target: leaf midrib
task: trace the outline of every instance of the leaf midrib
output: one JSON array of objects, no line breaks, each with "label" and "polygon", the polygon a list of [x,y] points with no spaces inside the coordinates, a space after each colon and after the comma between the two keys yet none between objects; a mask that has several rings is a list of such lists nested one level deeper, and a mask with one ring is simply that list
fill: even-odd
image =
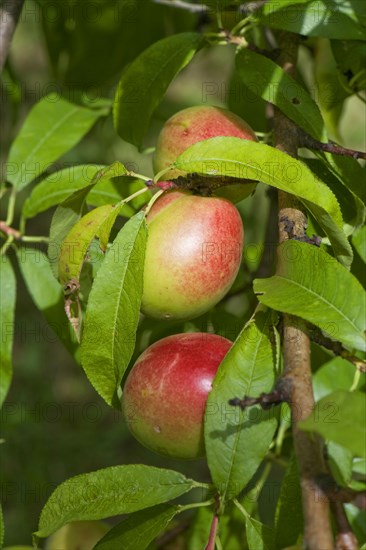
[{"label": "leaf midrib", "polygon": [[[215,157],[211,156],[203,159],[195,158],[185,161],[176,162],[175,164],[178,168],[191,163],[198,162],[201,160],[208,162],[213,161],[220,162],[224,161],[227,163],[238,165],[237,164],[247,167],[251,167],[251,165],[240,160],[235,160],[222,157]],[[322,208],[337,221],[340,216],[340,212],[329,211],[328,205],[319,204],[319,197],[311,196],[311,198],[298,194],[296,195],[303,200],[306,200],[313,203]],[[260,166],[261,173],[267,175],[271,180],[276,182],[278,188],[295,195],[295,190],[283,183],[281,179],[274,174],[271,174]],[[320,180],[316,177],[316,182],[321,185],[322,191],[328,195],[327,200],[331,197],[336,201],[336,198],[333,192]],[[311,176],[314,180],[314,175]]]},{"label": "leaf midrib", "polygon": [[[288,283],[290,283],[295,286],[301,288],[318,298],[319,298],[327,305],[332,309],[339,313],[342,318],[346,321],[359,333],[360,328],[355,324],[354,325],[354,320],[348,317],[340,310],[336,306],[330,302],[325,298],[308,287],[305,286],[298,282],[284,276],[279,275],[275,275],[274,279],[275,278],[286,281]],[[362,331],[361,334],[362,336]]]},{"label": "leaf midrib", "polygon": [[[73,114],[81,109],[80,107],[75,107],[67,113],[47,132],[44,135],[39,141],[37,145],[33,148],[24,161],[25,166],[28,162],[28,160],[34,156],[54,132],[64,124]],[[20,173],[14,184],[16,186],[18,186],[21,175]]]},{"label": "leaf midrib", "polygon": [[[259,351],[260,346],[265,335],[261,330],[261,336],[255,349],[255,354],[253,355],[252,366],[250,373],[250,376],[247,387],[248,392],[251,387],[254,375],[255,366]],[[230,462],[228,481],[227,480],[225,495],[229,486],[231,482],[231,474],[235,460],[236,456],[236,452],[240,439],[242,433],[238,432],[235,438],[235,444],[233,447],[233,452],[231,453],[232,459]]]}]

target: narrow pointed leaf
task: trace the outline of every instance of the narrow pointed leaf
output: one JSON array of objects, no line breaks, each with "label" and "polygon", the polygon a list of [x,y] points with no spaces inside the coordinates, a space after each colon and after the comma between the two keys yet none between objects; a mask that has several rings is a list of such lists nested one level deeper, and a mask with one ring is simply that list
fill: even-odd
[{"label": "narrow pointed leaf", "polygon": [[35,534],[36,537],[46,537],[65,524],[73,521],[102,519],[116,515],[130,513],[167,502],[189,491],[195,486],[195,482],[176,471],[141,465],[123,465],[110,467],[70,478],[57,487],[48,500],[42,511],[39,522],[38,530]]},{"label": "narrow pointed leaf", "polygon": [[48,248],[48,255],[50,262],[52,271],[55,277],[58,278],[58,266],[61,250],[62,243],[71,229],[77,222],[80,219],[85,206],[86,197],[93,186],[92,184],[76,191],[69,197],[62,202],[56,210],[53,216],[50,229],[50,240]]},{"label": "narrow pointed leaf", "polygon": [[253,476],[267,452],[276,428],[276,422],[272,415],[255,406],[242,412],[239,407],[229,406],[229,400],[236,397],[241,398],[245,395],[256,396],[271,389],[274,381],[275,356],[270,339],[272,311],[258,311],[254,319],[247,324],[226,356],[220,366],[207,402],[205,418],[205,442],[208,463],[213,481],[224,499],[234,498],[241,491]]},{"label": "narrow pointed leaf", "polygon": [[148,128],[149,122],[152,114],[162,99],[169,85],[173,79],[191,60],[197,51],[203,44],[203,37],[197,33],[188,32],[171,36],[158,41],[148,48],[134,60],[124,72],[121,79],[116,93],[114,105],[114,125],[121,138],[139,147],[141,146],[144,136]]},{"label": "narrow pointed leaf", "polygon": [[248,546],[249,550],[270,550],[274,549],[274,534],[273,529],[257,520],[248,516],[246,519],[246,534]]},{"label": "narrow pointed leaf", "polygon": [[43,314],[48,323],[48,327],[42,327],[42,332],[49,339],[53,338],[49,329],[52,329],[68,350],[76,359],[75,355],[78,348],[76,341],[72,339],[72,333],[65,313],[63,292],[61,286],[53,276],[49,260],[45,254],[37,249],[27,248],[23,247],[18,250],[18,263],[28,291],[32,298],[34,303]]},{"label": "narrow pointed leaf", "polygon": [[178,507],[167,504],[162,504],[157,506],[133,513],[110,530],[97,544],[93,550],[111,550],[111,548],[119,548],[125,550],[145,550],[158,535],[165,530],[169,523],[178,512]]},{"label": "narrow pointed leaf", "polygon": [[318,401],[311,416],[298,424],[301,430],[317,432],[326,439],[337,443],[352,452],[354,456],[366,458],[366,427],[365,423],[366,413],[366,394],[358,391],[352,392],[348,392],[344,390],[337,390]]},{"label": "narrow pointed leaf", "polygon": [[357,232],[358,233],[354,235],[352,239],[352,243],[364,263],[366,263],[366,226],[365,226]]},{"label": "narrow pointed leaf", "polygon": [[7,179],[20,190],[42,174],[55,161],[74,146],[92,127],[98,118],[107,114],[109,109],[96,110],[88,109],[69,102],[55,94],[43,98],[33,107],[14,141],[10,151],[7,166]]},{"label": "narrow pointed leaf", "polygon": [[99,171],[106,167],[102,165],[79,165],[63,169],[48,176],[35,186],[30,195],[26,200],[24,204],[22,213],[24,217],[31,218],[48,209],[59,204],[66,199],[76,191],[91,184],[92,180]]},{"label": "narrow pointed leaf", "polygon": [[324,123],[318,106],[307,91],[278,65],[270,59],[247,48],[243,48],[236,54],[236,69],[237,73],[241,79],[250,90],[258,96],[275,105],[290,119],[317,139],[321,139],[324,131]]},{"label": "narrow pointed leaf", "polygon": [[82,340],[82,365],[90,381],[107,403],[116,407],[121,408],[117,393],[124,373],[131,358],[134,348],[142,293],[144,264],[146,241],[146,225],[144,213],[139,213],[126,223],[107,252],[103,263],[99,269],[92,287],[89,297]]},{"label": "narrow pointed leaf", "polygon": [[258,279],[254,281],[254,290],[258,295],[260,302],[276,310],[301,317],[319,327],[331,337],[347,346],[361,350],[366,350],[365,334],[366,326],[365,308],[366,304],[365,292],[357,279],[332,257],[322,250],[312,245],[295,241],[288,241],[280,245],[278,252],[279,266],[277,274],[269,279]]},{"label": "narrow pointed leaf", "polygon": [[269,5],[265,5],[261,13],[259,13],[259,19],[262,24],[271,27],[285,30],[306,36],[315,36],[338,39],[366,40],[366,25],[364,5],[362,1],[346,0],[314,0],[305,4],[301,0],[301,7],[296,0],[289,6],[287,0],[282,7],[282,1],[277,1],[273,0]]},{"label": "narrow pointed leaf", "polygon": [[303,524],[304,522],[302,508],[302,499],[299,475],[297,461],[293,456],[284,476],[282,481],[280,493],[276,508],[275,521],[275,532],[276,548],[285,548],[296,544],[299,537],[303,531]]},{"label": "narrow pointed leaf", "polygon": [[348,236],[351,234],[359,227],[364,225],[366,213],[366,207],[363,201],[347,186],[345,181],[340,176],[335,173],[323,157],[323,159],[301,159],[319,179],[325,182],[335,195],[340,205],[344,222],[345,224],[344,229]]},{"label": "narrow pointed leaf", "polygon": [[10,261],[8,256],[2,255],[1,257],[0,290],[1,318],[0,316],[1,333],[0,349],[1,353],[0,370],[0,409],[4,401],[10,387],[12,376],[12,357],[14,330],[15,325],[14,320],[16,297],[16,278]]},{"label": "narrow pointed leaf", "polygon": [[104,205],[89,212],[78,221],[72,228],[66,237],[61,246],[58,270],[59,274],[59,280],[63,286],[72,279],[79,281],[81,271],[87,251],[94,237],[99,231],[101,227],[106,220],[117,208],[110,205]]},{"label": "narrow pointed leaf", "polygon": [[[218,137],[196,143],[181,154],[172,166],[188,173],[194,173],[259,180],[298,197],[313,215],[328,236],[339,260],[347,266],[352,262],[352,249],[343,231],[343,220],[339,204],[335,196],[326,184],[317,178],[305,164],[270,146],[238,138],[224,137]],[[155,179],[160,179],[164,177],[164,172],[160,172]]]}]

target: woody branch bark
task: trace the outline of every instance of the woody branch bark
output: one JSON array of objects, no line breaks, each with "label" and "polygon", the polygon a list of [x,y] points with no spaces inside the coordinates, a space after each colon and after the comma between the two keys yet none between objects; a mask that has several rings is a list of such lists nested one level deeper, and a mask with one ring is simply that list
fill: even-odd
[{"label": "woody branch bark", "polygon": [[[305,321],[289,315],[284,315],[283,345],[284,351],[284,368],[283,381],[287,387],[288,399],[291,408],[294,445],[300,472],[305,529],[304,537],[307,550],[332,550],[334,545],[329,515],[329,500],[316,483],[316,477],[326,470],[323,455],[323,445],[320,438],[314,438],[298,429],[298,422],[308,417],[313,412],[314,402],[310,358],[310,342]],[[292,196],[280,191],[279,196],[279,239],[280,243],[288,239],[285,220],[290,220],[293,225],[293,233],[295,237],[304,237],[307,219],[298,201]],[[275,143],[277,148],[293,157],[297,157],[298,141],[298,133],[296,125],[279,110],[275,108],[274,119]],[[296,65],[298,50],[298,36],[283,31],[278,36],[281,53],[277,63],[291,76],[296,79]]]}]

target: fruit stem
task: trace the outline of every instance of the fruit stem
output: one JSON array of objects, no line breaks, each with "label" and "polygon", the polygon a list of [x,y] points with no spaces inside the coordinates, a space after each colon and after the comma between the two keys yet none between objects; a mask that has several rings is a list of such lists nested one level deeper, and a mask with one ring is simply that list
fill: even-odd
[{"label": "fruit stem", "polygon": [[118,204],[118,206],[126,203],[143,194],[148,191],[150,190],[148,189],[150,188],[147,187],[143,188],[130,195],[130,196],[126,198],[121,200]]},{"label": "fruit stem", "polygon": [[156,201],[164,192],[164,190],[160,190],[155,194],[154,194],[145,209],[145,215],[147,216],[149,212],[153,205]]}]

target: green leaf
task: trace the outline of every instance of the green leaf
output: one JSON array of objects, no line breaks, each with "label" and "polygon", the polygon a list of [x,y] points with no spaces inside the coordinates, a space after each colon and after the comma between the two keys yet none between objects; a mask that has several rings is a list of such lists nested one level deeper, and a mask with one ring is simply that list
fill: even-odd
[{"label": "green leaf", "polygon": [[286,2],[285,7],[282,7],[282,2],[276,2],[277,6],[283,8],[272,10],[274,2],[265,5],[259,15],[259,19],[262,24],[271,27],[286,30],[295,33],[307,36],[319,36],[338,39],[362,40],[366,40],[366,33],[364,17],[359,17],[360,12],[353,7],[356,5],[362,6],[362,2],[355,2],[352,0],[315,0],[304,4],[302,1],[299,7],[295,1],[290,5]]},{"label": "green leaf", "polygon": [[[353,384],[355,373],[355,366],[348,361],[340,357],[335,357],[320,367],[315,373],[313,377],[313,387],[315,400],[318,400],[337,389],[350,390]],[[366,374],[361,375],[364,380],[366,379]]]},{"label": "green leaf", "polygon": [[69,102],[54,93],[43,98],[33,107],[25,121],[10,150],[7,166],[7,178],[19,191],[40,175],[61,156],[77,144],[100,117],[108,113],[108,109],[96,110],[88,109]]},{"label": "green leaf", "polygon": [[365,221],[366,209],[364,202],[348,187],[339,174],[335,173],[326,161],[318,159],[301,159],[310,169],[319,180],[326,182],[335,195],[340,205],[345,224],[344,229],[350,235],[355,229],[363,225]]},{"label": "green leaf", "polygon": [[152,113],[160,102],[173,78],[189,63],[197,51],[203,44],[203,37],[197,33],[188,32],[171,36],[154,43],[137,57],[124,72],[119,83],[114,102],[114,122],[116,130],[121,138],[141,148],[144,136],[147,130]]},{"label": "green leaf", "polygon": [[[72,334],[69,328],[69,324],[64,309],[64,300],[62,288],[53,276],[49,260],[45,254],[38,249],[28,248],[23,247],[18,250],[18,263],[27,288],[35,304],[45,317],[50,327],[72,355],[78,360],[75,356],[78,348],[76,341],[72,339]],[[45,333],[49,338],[53,338],[49,333],[47,328],[44,328]]]},{"label": "green leaf", "polygon": [[[29,198],[25,201],[22,213],[25,218],[30,218],[58,204],[68,198],[72,193],[93,183],[93,187],[87,197],[87,203],[93,206],[101,206],[105,204],[114,204],[143,188],[145,184],[139,179],[129,176],[120,169],[121,163],[115,163],[110,166],[98,165],[77,165],[53,173],[39,183],[33,190]],[[151,194],[147,193],[134,199],[123,207],[121,214],[126,217],[131,216],[146,203]]]},{"label": "green leaf", "polygon": [[229,406],[228,400],[246,395],[255,396],[271,389],[274,381],[274,354],[270,340],[272,311],[258,311],[254,319],[247,324],[226,356],[220,366],[207,402],[205,417],[205,441],[207,458],[213,482],[225,500],[235,497],[245,486],[253,476],[267,452],[276,428],[276,422],[272,415],[255,406],[243,412],[239,407]]},{"label": "green leaf", "polygon": [[97,274],[89,297],[81,346],[82,360],[83,367],[90,381],[107,403],[119,409],[120,405],[117,392],[120,386],[123,375],[131,358],[134,349],[143,285],[143,272],[146,242],[146,225],[144,213],[139,213],[129,220],[118,234],[113,244],[107,252],[104,261]]},{"label": "green leaf", "polygon": [[312,245],[295,241],[287,241],[278,248],[279,264],[277,274],[269,279],[258,279],[254,281],[254,290],[258,295],[260,302],[276,310],[301,317],[319,327],[333,338],[352,348],[366,350],[365,337],[366,322],[365,311],[365,293],[361,285],[356,278],[332,257],[322,250]]},{"label": "green leaf", "polygon": [[16,297],[16,279],[9,257],[5,255],[1,255],[0,297],[1,311],[0,323],[1,327],[1,336],[0,349],[1,353],[0,372],[0,409],[4,401],[10,387],[12,376],[12,357],[14,330],[14,320]]},{"label": "green leaf", "polygon": [[195,482],[176,471],[141,465],[123,465],[110,467],[70,478],[57,487],[48,500],[42,511],[39,522],[38,530],[35,534],[36,537],[46,537],[68,522],[84,520],[95,520],[145,509],[171,500],[189,491],[195,486]]},{"label": "green leaf", "polygon": [[338,155],[333,155],[329,153],[325,153],[325,157],[327,162],[327,167],[330,167],[334,174],[356,195],[366,204],[366,187],[363,183],[365,176],[365,171],[356,159],[349,157]]},{"label": "green leaf", "polygon": [[343,109],[343,105],[346,98],[352,95],[352,91],[347,91],[347,81],[344,75],[341,74],[333,55],[330,45],[330,41],[326,38],[314,40],[314,46],[312,55],[314,64],[314,84],[316,91],[316,97],[326,126],[331,136],[338,141],[342,140],[338,128]]},{"label": "green leaf", "polygon": [[346,486],[350,484],[352,476],[353,458],[352,454],[349,450],[333,441],[329,441],[326,446],[327,461],[330,467],[331,472],[336,482],[341,486]]},{"label": "green leaf", "polygon": [[108,218],[112,212],[117,214],[119,209],[108,204],[97,208],[89,212],[80,219],[72,228],[62,243],[61,248],[58,267],[59,279],[63,286],[72,279],[79,281],[81,271],[84,261],[85,256],[94,237],[99,231],[103,224]]},{"label": "green leaf", "polygon": [[[198,509],[194,517],[189,531],[188,542],[188,548],[197,549],[205,548],[205,544],[206,545],[209,538],[211,524],[214,511],[213,511],[212,507],[205,506]],[[222,519],[221,517],[220,524],[220,528]]]},{"label": "green leaf", "polygon": [[364,263],[366,263],[366,226],[365,226],[359,230],[352,238],[352,243]]},{"label": "green leaf", "polygon": [[249,516],[247,516],[245,522],[246,520],[246,534],[248,546],[249,550],[270,550],[274,548],[273,542],[274,534],[273,529]]},{"label": "green leaf", "polygon": [[115,206],[111,212],[101,224],[97,233],[97,237],[99,238],[99,243],[101,250],[105,253],[107,249],[109,242],[110,235],[114,224],[119,213],[123,205],[120,204]]},{"label": "green leaf", "polygon": [[295,545],[299,537],[303,531],[303,527],[302,496],[297,461],[293,456],[282,482],[280,493],[276,508],[275,521],[275,547],[280,549]]},{"label": "green leaf", "polygon": [[106,166],[100,165],[79,165],[66,168],[51,174],[44,179],[33,189],[31,194],[26,200],[24,204],[22,213],[25,218],[30,218],[50,208],[59,204],[76,191],[90,185],[96,174]]},{"label": "green leaf", "polygon": [[[128,176],[118,176],[113,178],[103,180],[96,184],[87,197],[87,203],[93,206],[101,206],[105,204],[115,204],[144,188],[147,189],[145,183],[138,179]],[[138,211],[148,202],[152,195],[150,191],[146,191],[146,192],[134,198],[126,204],[123,204],[119,214],[124,217],[128,218],[133,216]]]},{"label": "green leaf", "polygon": [[[317,220],[328,236],[339,260],[349,266],[352,259],[352,250],[342,229],[343,223],[341,211],[336,198],[327,185],[318,179],[305,164],[274,148],[267,145],[237,138],[225,137],[216,137],[197,143],[186,150],[181,154],[173,165],[174,168],[180,169],[188,173],[196,173],[208,175],[233,177],[259,180],[298,197]],[[160,179],[164,177],[164,172],[160,172],[155,179]]]},{"label": "green leaf", "polygon": [[236,70],[241,79],[248,88],[259,97],[275,105],[292,120],[316,139],[321,139],[324,131],[324,125],[320,111],[316,103],[305,89],[272,60],[247,48],[241,48],[236,56]]},{"label": "green leaf", "polygon": [[366,427],[365,423],[366,413],[366,394],[359,392],[348,392],[344,390],[337,390],[318,401],[311,416],[298,424],[299,428],[306,431],[317,432],[325,438],[335,442],[352,452],[354,456],[366,457]]},{"label": "green leaf", "polygon": [[[340,357],[335,357],[320,367],[315,373],[313,377],[314,400],[318,401],[325,396],[338,389],[349,390],[353,386],[355,374],[355,367],[348,361]],[[348,450],[330,440],[327,444],[327,452],[328,460],[333,476],[340,485],[347,485],[351,479],[352,469],[352,453]],[[361,374],[358,387],[362,387],[366,378],[366,374]]]},{"label": "green leaf", "polygon": [[93,550],[110,550],[113,548],[119,548],[125,550],[145,550],[149,545],[160,533],[164,531],[172,519],[179,511],[178,507],[167,504],[162,504],[151,508],[133,513],[110,530],[97,544]]},{"label": "green leaf", "polygon": [[62,243],[71,229],[81,217],[85,204],[86,197],[93,186],[92,184],[76,191],[69,197],[59,205],[54,214],[51,222],[48,251],[48,257],[50,261],[52,271],[55,277],[58,278],[58,264]]}]

